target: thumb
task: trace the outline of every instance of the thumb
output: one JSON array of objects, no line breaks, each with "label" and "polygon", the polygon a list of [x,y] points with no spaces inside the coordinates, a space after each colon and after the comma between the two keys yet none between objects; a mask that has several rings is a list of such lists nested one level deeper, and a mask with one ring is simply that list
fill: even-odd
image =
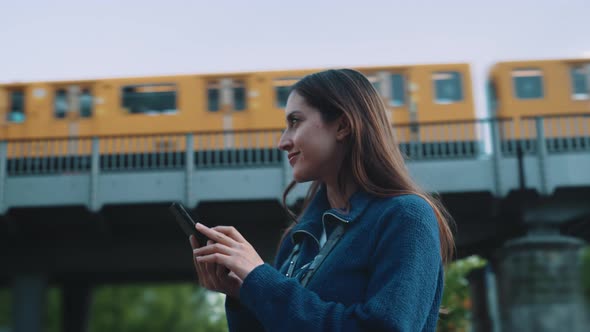
[{"label": "thumb", "polygon": [[235,280],[240,282],[241,284],[242,282],[242,280],[232,271],[228,274],[228,278],[229,277]]},{"label": "thumb", "polygon": [[199,244],[194,235],[190,235],[189,240],[192,248],[195,249],[199,248]]}]

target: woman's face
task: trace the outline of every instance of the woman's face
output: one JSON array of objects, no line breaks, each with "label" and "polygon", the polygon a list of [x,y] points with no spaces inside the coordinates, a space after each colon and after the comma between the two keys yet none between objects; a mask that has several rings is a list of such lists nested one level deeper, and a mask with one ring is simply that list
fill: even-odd
[{"label": "woman's face", "polygon": [[309,106],[299,94],[292,92],[289,97],[285,109],[287,127],[279,143],[279,149],[283,150],[288,152],[289,162],[293,168],[293,176],[295,181],[302,182],[317,180],[324,182],[335,180],[340,166],[344,157],[344,147],[341,126],[341,120],[336,120],[331,123],[326,123],[322,120],[320,112],[316,109]]}]

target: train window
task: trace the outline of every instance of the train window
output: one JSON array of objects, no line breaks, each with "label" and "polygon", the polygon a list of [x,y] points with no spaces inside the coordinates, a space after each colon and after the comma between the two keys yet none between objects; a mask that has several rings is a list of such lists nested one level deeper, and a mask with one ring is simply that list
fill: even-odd
[{"label": "train window", "polygon": [[25,98],[23,90],[14,90],[9,92],[10,107],[7,116],[6,121],[14,123],[21,123],[25,121],[25,113],[24,109],[25,105]]},{"label": "train window", "polygon": [[79,96],[80,110],[80,116],[83,118],[88,118],[92,116],[93,107],[93,103],[94,103],[92,94],[90,90],[88,89],[82,89],[81,95]]},{"label": "train window", "polygon": [[274,89],[275,93],[275,106],[278,108],[285,108],[290,91],[292,86],[297,82],[298,78],[284,78],[280,79],[273,80]]},{"label": "train window", "polygon": [[220,86],[218,82],[210,82],[207,87],[207,89],[208,111],[215,112],[219,111],[220,109]]},{"label": "train window", "polygon": [[463,96],[461,76],[460,72],[450,71],[446,72],[434,72],[433,77],[435,92],[435,102],[439,104],[448,104],[461,101],[463,100]]},{"label": "train window", "polygon": [[235,81],[233,84],[233,98],[234,110],[238,111],[245,110],[247,107],[246,96],[246,90],[245,83],[241,81]]},{"label": "train window", "polygon": [[405,104],[405,97],[406,93],[405,88],[405,83],[404,76],[400,74],[393,74],[390,76],[391,80],[391,100],[390,102],[392,106],[401,106]]},{"label": "train window", "polygon": [[[60,119],[65,118],[69,108],[68,94],[66,89],[58,89],[55,94],[54,101],[54,117]],[[93,98],[91,93],[89,89],[82,89],[81,93],[78,97],[79,101],[79,107],[80,117],[87,118],[92,116]]]},{"label": "train window", "polygon": [[571,78],[572,94],[572,98],[576,100],[584,100],[590,98],[589,91],[588,79],[588,75],[586,72],[585,68],[580,66],[581,67],[575,67],[571,69]]},{"label": "train window", "polygon": [[527,69],[521,69],[513,70],[512,75],[514,90],[515,97],[519,99],[539,99],[544,97],[543,88],[543,81],[542,70],[533,68],[529,68]]},{"label": "train window", "polygon": [[148,114],[173,113],[177,112],[176,105],[176,88],[175,84],[144,84],[142,85],[136,85],[124,86],[122,89],[122,101],[123,107],[127,108],[129,113],[134,114]]},{"label": "train window", "polygon": [[60,90],[56,90],[54,100],[54,117],[60,119],[65,118],[68,110],[67,91],[64,89],[58,89]]},{"label": "train window", "polygon": [[286,106],[287,101],[290,89],[290,86],[277,86],[276,88],[275,86],[276,102],[276,107],[281,108],[285,108]]}]

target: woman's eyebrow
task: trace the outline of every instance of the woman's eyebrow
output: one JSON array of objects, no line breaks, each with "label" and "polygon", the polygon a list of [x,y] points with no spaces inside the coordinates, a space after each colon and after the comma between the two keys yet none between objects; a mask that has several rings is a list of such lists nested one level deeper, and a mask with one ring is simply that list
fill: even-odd
[{"label": "woman's eyebrow", "polygon": [[295,110],[286,115],[286,119],[290,119],[294,116],[301,113],[299,110]]}]

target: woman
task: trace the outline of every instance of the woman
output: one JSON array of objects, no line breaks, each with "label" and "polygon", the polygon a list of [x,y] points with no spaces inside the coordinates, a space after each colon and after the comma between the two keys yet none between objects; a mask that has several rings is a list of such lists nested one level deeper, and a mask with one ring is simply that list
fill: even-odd
[{"label": "woman", "polygon": [[282,202],[296,183],[313,181],[306,199],[302,213],[284,235],[273,267],[262,260],[250,244],[232,227],[208,227],[198,224],[196,229],[212,240],[202,247],[191,237],[197,273],[202,286],[226,294],[226,311],[230,331],[435,331],[443,288],[443,264],[452,256],[453,238],[444,209],[433,199],[417,187],[410,178],[387,118],[384,104],[370,82],[357,71],[344,69],[324,71],[307,76],[293,86],[285,108],[287,127],[279,143],[279,148],[287,152],[294,180],[285,191]]}]

